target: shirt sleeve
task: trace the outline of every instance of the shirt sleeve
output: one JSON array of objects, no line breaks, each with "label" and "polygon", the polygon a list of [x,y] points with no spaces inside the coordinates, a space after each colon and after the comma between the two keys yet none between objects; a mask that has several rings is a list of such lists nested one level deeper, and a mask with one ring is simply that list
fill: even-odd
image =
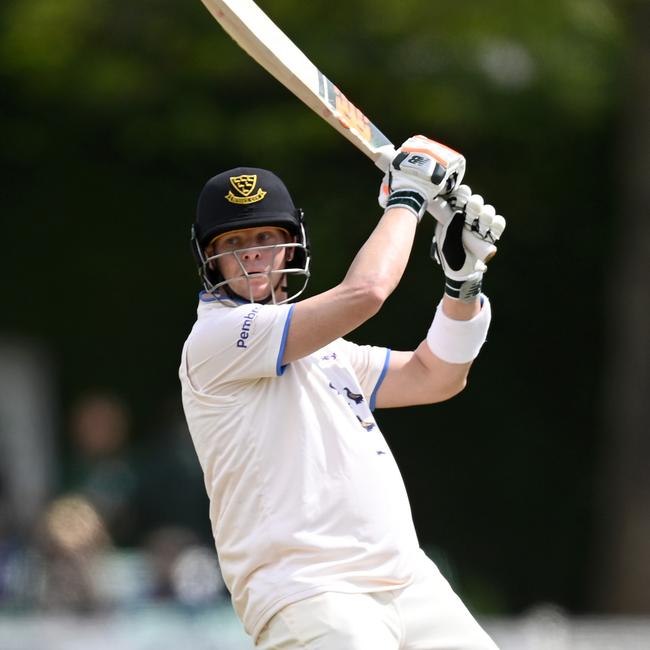
[{"label": "shirt sleeve", "polygon": [[358,379],[363,392],[368,398],[370,409],[374,410],[377,393],[385,377],[389,364],[391,351],[387,348],[367,345],[359,345],[340,338],[339,342]]},{"label": "shirt sleeve", "polygon": [[294,305],[271,305],[247,304],[232,308],[222,308],[198,321],[188,341],[187,352],[187,371],[196,387],[206,392],[211,392],[220,384],[227,382],[265,378],[281,375],[286,367],[281,364]]}]

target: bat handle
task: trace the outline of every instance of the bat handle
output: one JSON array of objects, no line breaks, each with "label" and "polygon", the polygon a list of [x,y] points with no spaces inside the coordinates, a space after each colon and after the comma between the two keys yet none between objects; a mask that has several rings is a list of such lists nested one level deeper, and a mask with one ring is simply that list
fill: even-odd
[{"label": "bat handle", "polygon": [[388,144],[378,148],[372,157],[377,167],[385,173],[388,169],[391,161],[395,155],[396,151],[392,144]]}]

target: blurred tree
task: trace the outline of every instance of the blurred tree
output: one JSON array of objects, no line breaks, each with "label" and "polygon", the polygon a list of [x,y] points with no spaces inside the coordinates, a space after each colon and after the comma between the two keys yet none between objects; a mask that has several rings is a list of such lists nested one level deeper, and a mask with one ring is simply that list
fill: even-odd
[{"label": "blurred tree", "polygon": [[650,292],[646,283],[650,273],[650,123],[650,4],[644,0],[622,0],[629,32],[625,89],[621,103],[621,139],[619,176],[613,179],[619,191],[618,220],[612,243],[614,254],[607,260],[612,263],[609,287],[608,359],[604,375],[606,436],[601,448],[602,494],[599,522],[600,540],[596,576],[600,606],[609,611],[650,615],[650,434]]}]

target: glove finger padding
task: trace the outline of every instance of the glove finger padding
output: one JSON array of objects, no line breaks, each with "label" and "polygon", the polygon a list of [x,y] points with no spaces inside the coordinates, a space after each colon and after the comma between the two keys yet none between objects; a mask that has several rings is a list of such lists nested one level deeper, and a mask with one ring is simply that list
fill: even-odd
[{"label": "glove finger padding", "polygon": [[470,299],[479,294],[483,272],[487,269],[487,263],[495,254],[497,249],[495,244],[505,228],[505,219],[496,213],[494,207],[485,203],[480,195],[472,195],[469,186],[462,185],[449,195],[435,198],[431,203],[429,208],[437,222],[432,247],[432,257],[442,266],[447,280],[446,292],[453,297],[463,299]]},{"label": "glove finger padding", "polygon": [[[462,235],[462,247],[466,252],[467,256],[474,259],[473,270],[483,272],[487,269],[487,264],[496,253],[497,249],[495,245],[485,240],[476,237],[469,231],[464,229]],[[456,268],[451,270],[458,271],[461,269]]]},{"label": "glove finger padding", "polygon": [[493,240],[495,242],[498,240],[505,229],[506,223],[505,219],[500,215],[496,215],[493,219],[490,228],[490,233]]}]

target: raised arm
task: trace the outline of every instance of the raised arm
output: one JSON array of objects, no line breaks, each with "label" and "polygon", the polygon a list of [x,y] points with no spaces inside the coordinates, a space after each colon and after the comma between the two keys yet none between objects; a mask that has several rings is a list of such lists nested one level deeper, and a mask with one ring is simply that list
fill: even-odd
[{"label": "raised arm", "polygon": [[414,352],[392,352],[388,371],[377,395],[376,406],[391,407],[438,402],[449,398],[464,388],[470,367],[485,340],[491,317],[489,299],[480,293],[483,275],[487,263],[496,252],[495,244],[505,228],[505,220],[478,195],[472,195],[469,186],[460,186],[450,196],[435,199],[430,207],[437,220],[436,231],[432,249],[434,256],[445,272],[445,292],[426,338]]},{"label": "raised arm", "polygon": [[380,195],[380,203],[386,210],[373,232],[357,254],[341,283],[329,290],[296,304],[289,327],[283,359],[285,364],[309,354],[351,331],[376,314],[401,279],[411,251],[417,225],[429,203],[441,192],[449,189],[461,181],[466,163],[461,154],[419,135],[406,141],[398,151],[391,164],[391,170],[385,178]]}]

